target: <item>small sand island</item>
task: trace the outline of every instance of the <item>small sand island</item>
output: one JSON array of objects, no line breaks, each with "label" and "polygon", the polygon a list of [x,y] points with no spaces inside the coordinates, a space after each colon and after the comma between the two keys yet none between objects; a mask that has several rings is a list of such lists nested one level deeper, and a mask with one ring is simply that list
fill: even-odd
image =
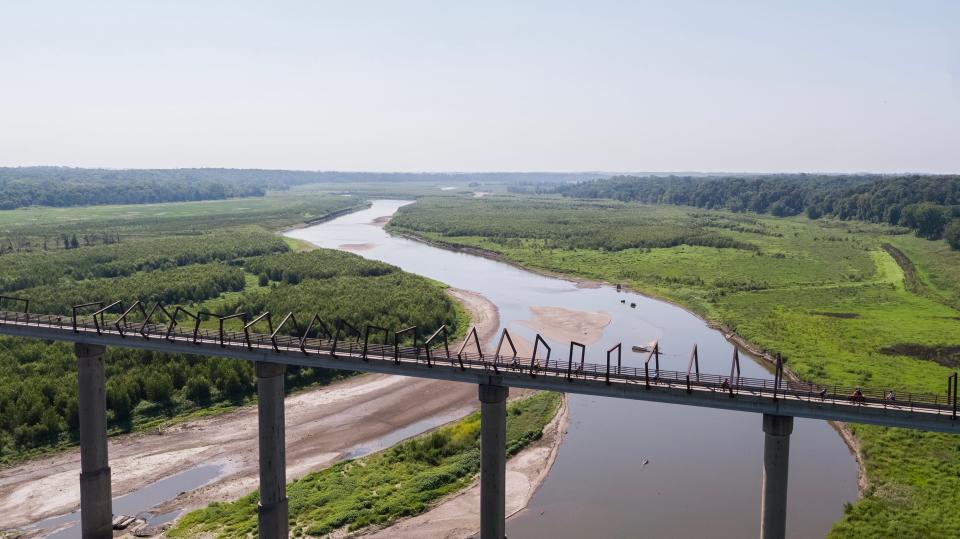
[{"label": "small sand island", "polygon": [[595,343],[602,337],[603,331],[611,322],[611,315],[604,311],[592,311],[578,310],[559,307],[533,306],[529,308],[533,318],[529,320],[524,320],[519,323],[536,331],[549,340],[564,341],[576,341],[588,346]]}]

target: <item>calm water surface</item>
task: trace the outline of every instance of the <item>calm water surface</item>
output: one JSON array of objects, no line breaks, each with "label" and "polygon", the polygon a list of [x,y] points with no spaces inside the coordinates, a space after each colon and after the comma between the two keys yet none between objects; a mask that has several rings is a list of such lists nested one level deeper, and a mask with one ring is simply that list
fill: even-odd
[{"label": "calm water surface", "polygon": [[[576,538],[689,537],[738,538],[758,535],[763,437],[760,415],[671,405],[570,395],[570,423],[553,468],[526,510],[508,520],[507,530],[509,538]],[[287,234],[323,247],[337,248],[345,244],[372,244],[360,254],[457,287],[481,293],[499,307],[502,325],[532,342],[535,333],[516,322],[531,319],[530,306],[548,306],[607,311],[613,318],[599,342],[588,348],[588,361],[603,363],[606,348],[623,341],[625,365],[641,365],[644,357],[629,351],[629,346],[659,339],[666,354],[661,360],[664,369],[684,370],[693,345],[698,344],[702,372],[728,373],[733,347],[720,333],[681,308],[634,294],[617,292],[611,286],[584,290],[567,281],[541,276],[489,259],[439,249],[406,239],[392,237],[371,222],[378,217],[389,216],[409,201],[375,200],[372,208]],[[843,503],[857,499],[857,465],[838,434],[826,422],[798,419],[792,437],[789,497],[788,536],[797,538],[822,537],[842,514]],[[743,357],[743,376],[770,376],[764,367]],[[569,343],[549,342],[560,359]]]}]

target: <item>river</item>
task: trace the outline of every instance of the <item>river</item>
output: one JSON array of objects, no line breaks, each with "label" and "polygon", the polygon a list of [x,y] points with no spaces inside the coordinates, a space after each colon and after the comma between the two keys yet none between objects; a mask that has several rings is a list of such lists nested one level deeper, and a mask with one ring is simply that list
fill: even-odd
[{"label": "river", "polygon": [[[740,538],[758,535],[763,437],[760,415],[654,403],[569,395],[569,427],[549,475],[526,509],[507,520],[509,538],[658,537]],[[640,365],[644,356],[630,352],[630,346],[659,339],[665,354],[661,361],[663,369],[685,370],[692,345],[697,344],[702,372],[729,373],[733,348],[723,335],[680,307],[636,294],[617,292],[613,287],[583,288],[570,281],[543,276],[486,258],[446,250],[388,234],[374,220],[391,215],[410,201],[375,200],[370,208],[317,225],[288,232],[288,236],[328,248],[349,248],[368,258],[380,260],[453,286],[481,293],[499,307],[502,326],[532,342],[535,333],[518,322],[532,319],[530,307],[544,306],[607,312],[613,317],[599,342],[588,348],[588,361],[601,362],[606,349],[620,341],[624,344],[624,365]],[[788,508],[788,537],[823,537],[843,512],[843,504],[857,498],[857,464],[837,432],[826,422],[798,418],[792,438]],[[765,366],[742,356],[743,376],[770,376]],[[567,343],[550,342],[556,358],[565,358]]]}]

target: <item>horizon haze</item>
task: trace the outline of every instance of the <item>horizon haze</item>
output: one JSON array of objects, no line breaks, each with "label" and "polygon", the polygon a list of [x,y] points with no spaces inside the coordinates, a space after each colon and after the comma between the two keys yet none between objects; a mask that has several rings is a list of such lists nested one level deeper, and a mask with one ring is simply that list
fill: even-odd
[{"label": "horizon haze", "polygon": [[264,5],[253,3],[24,3],[5,6],[0,22],[0,69],[10,75],[0,89],[0,166],[50,165],[117,168],[230,167],[310,170],[431,171],[674,171],[950,173],[960,171],[957,130],[960,125],[960,61],[955,30],[960,24],[960,3],[935,1],[919,3],[893,2],[810,3],[776,6],[758,2],[600,3],[585,7],[571,3],[489,4],[470,6],[423,2],[400,5],[383,2],[345,5],[305,2]]}]

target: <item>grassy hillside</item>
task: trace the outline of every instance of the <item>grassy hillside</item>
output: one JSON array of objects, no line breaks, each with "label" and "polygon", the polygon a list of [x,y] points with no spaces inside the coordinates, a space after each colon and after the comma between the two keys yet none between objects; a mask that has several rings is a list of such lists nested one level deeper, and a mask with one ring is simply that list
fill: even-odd
[{"label": "grassy hillside", "polygon": [[[389,227],[437,242],[480,248],[527,267],[626,284],[640,291],[688,306],[715,324],[726,326],[767,351],[783,354],[789,368],[803,378],[825,384],[866,385],[897,390],[900,396],[913,391],[943,392],[947,377],[960,363],[960,311],[956,310],[960,283],[960,252],[949,251],[943,243],[918,239],[900,229],[854,222],[770,217],[678,207],[633,205],[619,202],[499,197],[491,199],[427,199],[402,209]],[[864,498],[852,506],[833,531],[837,537],[946,537],[960,529],[960,517],[947,508],[960,503],[960,441],[959,437],[853,425],[853,430],[861,441],[870,485]]]}]

